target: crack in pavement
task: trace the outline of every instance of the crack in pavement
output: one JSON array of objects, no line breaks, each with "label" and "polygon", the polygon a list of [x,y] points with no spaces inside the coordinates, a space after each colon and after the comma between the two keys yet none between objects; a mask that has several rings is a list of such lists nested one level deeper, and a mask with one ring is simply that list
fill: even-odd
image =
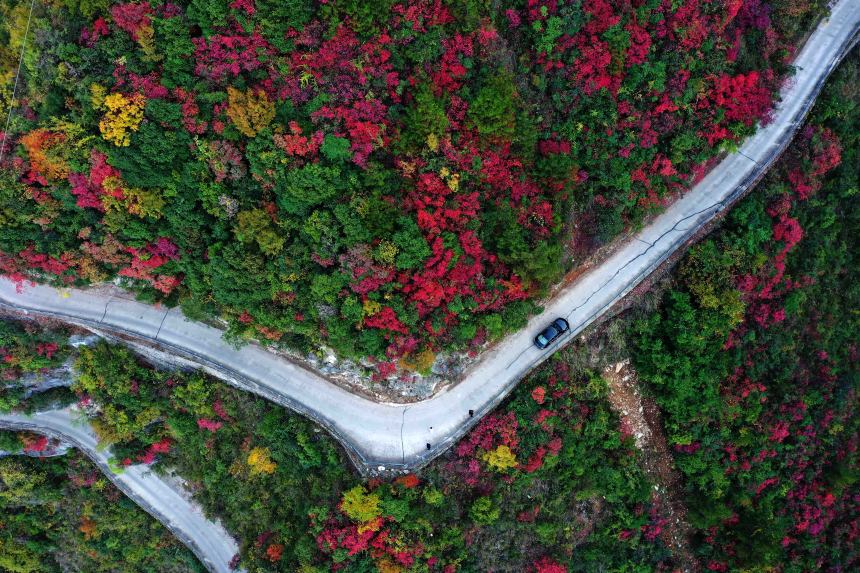
[{"label": "crack in pavement", "polygon": [[[699,215],[718,206],[717,212],[721,211],[724,207],[727,201],[736,199],[736,194],[731,196],[710,206],[709,207],[680,220],[670,229],[661,235],[644,251],[629,261],[608,281],[588,297],[589,300],[613,280],[622,269],[630,264],[637,259],[644,255],[668,234],[677,230],[686,231],[701,228],[699,227],[683,229],[677,229],[678,225],[688,219]],[[619,297],[616,297],[598,309],[578,324],[571,332],[578,332],[585,327],[597,316],[617,302]],[[657,266],[676,250],[676,249],[667,250],[666,257],[662,257],[653,265],[637,275],[633,280],[629,281],[628,285],[633,285],[634,287]],[[585,302],[566,316],[568,317],[585,304]],[[623,296],[623,292],[618,296]]]},{"label": "crack in pavement", "polygon": [[99,321],[99,323],[103,323],[106,316],[109,304],[113,301],[113,297],[112,297],[108,299],[108,300],[105,304],[103,315]]},{"label": "crack in pavement", "polygon": [[744,153],[742,151],[738,150],[737,153],[753,162],[757,165],[761,166],[762,164],[759,163],[759,162],[752,158],[748,156]]},{"label": "crack in pavement", "polygon": [[[723,205],[726,200],[733,198],[734,194],[705,208],[685,216],[680,219],[669,229],[660,234],[653,242],[649,242],[636,237],[636,240],[649,246],[645,249],[630,259],[617,269],[614,274],[607,279],[602,285],[597,288],[583,300],[583,302],[573,308],[564,318],[568,319],[578,310],[588,304],[592,298],[598,294],[609,284],[613,281],[630,265],[647,254],[653,248],[665,237],[671,233],[677,231],[689,231],[691,228],[681,229],[678,228],[681,224],[710,210]],[[570,330],[571,335],[577,334],[596,315],[593,314],[579,323],[575,327]],[[506,366],[506,370],[519,360],[528,349],[527,348],[522,351]],[[630,283],[637,282],[640,277],[638,276]],[[553,346],[551,351],[554,352],[557,348]],[[605,309],[604,305],[600,310]],[[671,252],[675,252],[673,248]]]},{"label": "crack in pavement", "polygon": [[166,319],[166,318],[170,311],[170,309],[167,309],[167,310],[162,318],[156,333],[154,337],[154,340],[158,340],[158,337]]},{"label": "crack in pavement", "polygon": [[[775,151],[771,153],[765,163],[761,163],[745,154],[739,149],[737,153],[755,164],[760,168],[760,173],[767,170],[776,158],[781,155],[787,145],[812,107],[821,88],[831,72],[860,39],[855,28],[851,39],[845,44],[840,52],[828,65],[828,73],[823,74],[816,82],[810,94],[803,100],[799,113],[789,123],[789,127],[780,139]],[[687,231],[691,229],[677,229],[680,224],[709,210],[717,207],[717,212],[722,211],[726,205],[734,201],[742,193],[752,185],[749,177],[736,187],[735,191],[723,199],[706,208],[679,219],[672,228],[663,233],[654,241],[650,243],[637,237],[635,239],[649,246],[645,250],[619,268],[613,276],[587,297],[583,303],[575,307],[564,318],[569,318],[575,312],[586,304],[608,284],[618,276],[622,270],[644,255],[668,234],[677,230]],[[595,317],[597,312],[577,325],[571,332],[576,333]],[[521,357],[522,353],[505,368],[507,369]],[[600,313],[613,303],[601,307]]]},{"label": "crack in pavement", "polygon": [[[734,191],[726,197],[700,210],[679,219],[671,228],[664,232],[652,242],[640,241],[650,246],[618,269],[615,274],[596,290],[589,295],[583,303],[573,308],[566,318],[570,317],[574,312],[585,305],[594,296],[619,275],[622,270],[646,254],[667,235],[675,231],[687,231],[700,229],[702,225],[682,229],[678,227],[683,223],[708,211],[716,208],[715,214],[721,211],[730,203],[736,200],[739,196],[753,185],[757,175],[762,174],[773,160],[773,156],[765,165],[749,159],[762,168],[755,176],[747,178],[735,187]],[[596,314],[593,314],[584,321],[579,323],[575,329],[571,329],[571,332],[575,332],[586,325]],[[644,273],[641,273],[627,284],[638,283]],[[614,301],[600,308],[598,313],[615,302]],[[673,253],[676,249],[668,249],[667,254]],[[650,272],[651,268],[645,269],[645,273]]]},{"label": "crack in pavement", "polygon": [[400,431],[401,447],[402,459],[401,463],[405,465],[405,447],[403,435],[404,431],[405,423],[405,416],[406,412],[409,408],[409,406],[405,406],[402,411],[401,429]]},{"label": "crack in pavement", "polygon": [[[782,153],[808,113],[829,73],[817,81],[812,93],[804,100],[799,116],[789,122],[789,128],[780,139],[775,151],[770,154],[765,162],[761,163],[751,158],[738,149],[737,153],[756,164],[760,168],[757,174],[753,174],[740,183],[731,194],[706,208],[682,218],[670,229],[663,233],[652,243],[635,238],[641,242],[650,246],[644,251],[626,263],[607,281],[587,298],[584,302],[573,309],[566,317],[567,319],[577,310],[586,304],[592,297],[598,293],[618,275],[627,266],[637,259],[644,255],[668,234],[677,230],[688,231],[693,228],[677,229],[680,224],[707,211],[716,207],[718,212],[722,211],[728,204],[734,201],[744,192],[755,184],[756,176],[761,175],[767,171],[771,165]],[[848,43],[848,47],[827,67],[832,71],[845,54],[850,51],[860,38],[855,35],[854,40]],[[611,301],[579,324],[570,332],[575,332],[582,328],[596,316],[616,301]],[[640,275],[630,283],[639,281]]]},{"label": "crack in pavement", "polygon": [[[644,244],[648,245],[646,249],[629,260],[616,270],[614,274],[595,290],[580,304],[575,307],[567,314],[565,318],[570,318],[572,314],[584,306],[607,285],[620,275],[622,271],[639,259],[648,254],[651,249],[667,235],[677,230],[680,224],[713,208],[720,203],[719,202],[708,207],[679,219],[672,227],[659,235],[653,242],[649,242],[642,240]],[[581,329],[582,322],[576,327]],[[690,229],[679,229],[683,231]],[[572,332],[576,330],[572,328]]]}]

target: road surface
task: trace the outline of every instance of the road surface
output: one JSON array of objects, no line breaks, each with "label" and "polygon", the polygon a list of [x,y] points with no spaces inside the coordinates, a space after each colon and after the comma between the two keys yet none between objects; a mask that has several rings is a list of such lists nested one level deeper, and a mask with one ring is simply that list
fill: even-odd
[{"label": "road surface", "polygon": [[97,439],[88,423],[77,421],[79,412],[71,408],[36,413],[31,416],[20,414],[0,414],[0,428],[33,431],[69,442],[86,454],[115,485],[140,506],[163,524],[182,542],[189,547],[211,573],[231,573],[229,562],[239,550],[237,543],[221,525],[206,519],[199,506],[187,500],[185,495],[172,483],[151,472],[146,465],[130,466],[119,474],[113,473],[108,463],[108,456],[106,452],[97,448]]},{"label": "road surface", "polygon": [[20,310],[47,315],[104,332],[130,335],[140,340],[156,341],[165,350],[190,360],[224,380],[307,415],[327,428],[343,444],[363,474],[403,472],[421,467],[453,444],[510,392],[519,380],[560,346],[541,351],[533,346],[532,337],[556,316],[566,317],[573,330],[560,344],[565,344],[637,285],[710,220],[749,190],[790,142],[828,76],[856,40],[860,15],[860,0],[842,0],[833,6],[830,18],[819,25],[795,60],[796,73],[769,125],[762,128],[735,153],[728,156],[698,184],[602,264],[550,299],[543,313],[532,318],[525,329],[502,340],[469,369],[459,383],[426,400],[407,405],[377,403],[344,390],[317,374],[251,344],[238,350],[222,340],[220,330],[186,320],[178,309],[165,309],[82,290],[59,290],[44,286],[27,287],[20,294],[9,280],[0,279],[0,303]]}]

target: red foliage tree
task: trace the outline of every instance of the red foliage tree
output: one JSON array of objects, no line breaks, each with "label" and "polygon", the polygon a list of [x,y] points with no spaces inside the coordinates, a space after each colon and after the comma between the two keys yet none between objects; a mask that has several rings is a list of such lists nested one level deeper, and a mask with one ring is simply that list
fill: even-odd
[{"label": "red foliage tree", "polygon": [[531,571],[534,573],[568,573],[568,568],[548,557],[544,556],[533,563]]},{"label": "red foliage tree", "polygon": [[747,74],[741,74],[732,77],[725,74],[715,79],[711,95],[714,102],[725,110],[725,118],[729,121],[740,121],[749,126],[757,120],[763,119],[771,106],[771,91],[762,83],[760,75],[757,71],[752,71]]},{"label": "red foliage tree", "polygon": [[145,2],[133,3],[119,4],[111,8],[111,16],[115,25],[130,34],[135,41],[139,40],[138,32],[145,27],[151,26],[151,21],[150,16],[153,11],[149,3]]}]

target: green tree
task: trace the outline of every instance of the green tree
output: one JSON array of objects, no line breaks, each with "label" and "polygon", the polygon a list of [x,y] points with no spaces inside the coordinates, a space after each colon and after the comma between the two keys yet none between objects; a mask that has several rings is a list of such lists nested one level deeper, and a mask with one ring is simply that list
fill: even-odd
[{"label": "green tree", "polygon": [[255,209],[238,213],[237,224],[234,229],[237,238],[244,243],[256,243],[264,254],[272,256],[278,254],[283,248],[286,239],[274,225],[271,217],[264,209]]},{"label": "green tree", "polygon": [[[175,87],[186,86],[192,83],[193,77],[194,60],[192,56],[194,52],[194,46],[191,40],[187,24],[180,18],[168,18],[166,19],[157,19],[152,23],[155,31],[156,44],[163,57],[161,62],[163,70],[162,83],[167,87]],[[192,5],[201,3],[196,0]]]},{"label": "green tree", "polygon": [[473,127],[485,138],[511,140],[516,132],[516,95],[515,84],[511,75],[504,71],[500,71],[489,78],[478,92],[476,97],[469,107],[468,117]]},{"label": "green tree", "polygon": [[345,191],[346,186],[340,169],[336,167],[328,167],[313,163],[296,169],[289,170],[278,183],[276,189],[278,206],[290,214],[303,216],[313,207],[324,203],[338,196]]},{"label": "green tree", "polygon": [[395,260],[397,268],[402,270],[419,268],[426,259],[431,255],[431,251],[416,222],[412,218],[402,217],[398,221],[399,230],[392,237],[393,243],[397,248],[397,253]]},{"label": "green tree", "polygon": [[322,145],[320,148],[321,153],[329,160],[333,162],[343,162],[350,159],[352,155],[349,149],[350,145],[349,139],[334,136],[326,134]]},{"label": "green tree", "polygon": [[482,496],[475,500],[471,506],[469,512],[470,517],[477,523],[481,525],[491,525],[497,521],[501,514],[501,510],[490,497]]},{"label": "green tree", "polygon": [[405,128],[401,131],[399,145],[407,152],[415,153],[427,144],[429,136],[433,136],[438,142],[445,133],[449,124],[446,112],[446,98],[435,96],[429,81],[419,85],[415,91],[413,105],[407,110],[404,124]]}]

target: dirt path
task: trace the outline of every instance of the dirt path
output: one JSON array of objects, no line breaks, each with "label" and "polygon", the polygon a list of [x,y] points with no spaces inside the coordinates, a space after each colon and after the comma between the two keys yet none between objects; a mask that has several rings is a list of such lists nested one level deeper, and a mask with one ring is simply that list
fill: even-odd
[{"label": "dirt path", "polygon": [[642,466],[647,476],[655,485],[654,495],[666,521],[660,538],[670,548],[678,563],[680,571],[695,572],[702,570],[691,549],[692,529],[686,521],[686,509],[682,501],[681,478],[675,468],[664,432],[659,410],[652,400],[643,397],[640,392],[635,372],[627,360],[606,368],[602,374],[609,384],[609,402],[621,418],[623,428],[633,436],[636,446],[640,450]]}]

